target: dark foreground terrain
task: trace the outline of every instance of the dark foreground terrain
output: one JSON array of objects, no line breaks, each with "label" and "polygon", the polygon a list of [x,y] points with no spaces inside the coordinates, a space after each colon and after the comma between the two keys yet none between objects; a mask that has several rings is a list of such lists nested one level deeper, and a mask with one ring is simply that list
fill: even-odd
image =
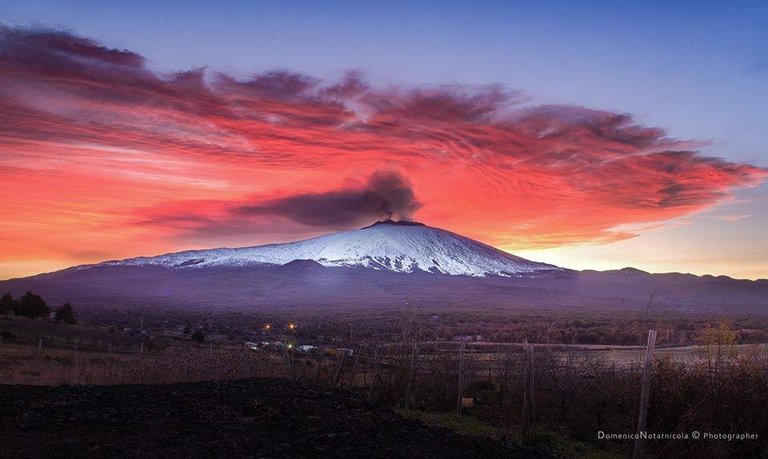
[{"label": "dark foreground terrain", "polygon": [[401,417],[384,407],[371,405],[348,394],[304,386],[281,380],[250,379],[237,381],[193,383],[159,386],[148,385],[51,387],[3,386],[0,390],[0,430],[2,437],[1,457],[319,457],[548,457],[543,451],[505,444],[493,440],[462,436]]}]

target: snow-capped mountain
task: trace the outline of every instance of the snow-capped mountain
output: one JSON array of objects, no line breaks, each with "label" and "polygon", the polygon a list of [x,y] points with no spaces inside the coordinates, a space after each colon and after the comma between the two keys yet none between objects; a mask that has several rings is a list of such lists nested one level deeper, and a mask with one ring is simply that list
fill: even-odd
[{"label": "snow-capped mountain", "polygon": [[297,242],[244,248],[200,250],[81,266],[25,278],[0,281],[0,291],[20,295],[30,290],[40,294],[53,303],[67,302],[88,308],[180,308],[184,309],[270,311],[305,307],[330,311],[348,308],[390,308],[412,299],[427,307],[570,308],[624,308],[628,310],[645,309],[649,292],[661,292],[666,309],[696,310],[702,306],[731,313],[730,305],[739,305],[739,310],[764,311],[768,308],[768,280],[753,281],[669,273],[653,274],[631,269],[604,272],[568,270],[523,259],[454,233],[415,223],[384,221],[362,229],[331,234]]},{"label": "snow-capped mountain", "polygon": [[311,260],[328,267],[358,267],[399,272],[425,272],[481,277],[492,275],[508,277],[524,276],[562,269],[555,266],[531,261],[515,256],[479,242],[448,231],[413,222],[398,222],[386,220],[361,229],[334,233],[296,242],[233,249],[227,248],[187,251],[151,257],[144,257],[105,262],[95,266],[161,266],[180,269],[191,269],[205,267],[234,267],[264,265],[283,265],[296,260]]}]

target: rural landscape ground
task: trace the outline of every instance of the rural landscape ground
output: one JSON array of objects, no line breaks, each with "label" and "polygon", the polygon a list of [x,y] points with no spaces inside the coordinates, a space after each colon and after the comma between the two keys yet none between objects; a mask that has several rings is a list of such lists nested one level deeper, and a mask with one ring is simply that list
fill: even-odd
[{"label": "rural landscape ground", "polygon": [[[434,450],[448,457],[625,457],[634,450],[632,439],[600,439],[597,433],[634,433],[640,401],[644,329],[659,328],[648,417],[648,431],[688,435],[694,430],[728,433],[765,433],[768,427],[764,406],[768,406],[768,353],[760,318],[703,318],[691,315],[663,316],[646,320],[643,315],[491,313],[426,310],[413,305],[381,311],[340,310],[330,315],[311,310],[251,314],[238,311],[223,313],[83,311],[75,324],[6,315],[0,318],[0,379],[4,410],[2,430],[12,434],[5,450],[15,457],[66,456],[69,450],[87,456],[149,457],[168,454],[196,456],[308,457],[317,456],[424,457]],[[748,440],[653,439],[646,443],[648,454],[660,457],[756,457],[767,451],[765,437]],[[524,342],[531,344],[532,358],[529,363]],[[532,373],[533,387],[525,382]]]},{"label": "rural landscape ground", "polygon": [[0,424],[4,434],[3,457],[91,456],[96,457],[356,457],[429,457],[437,452],[446,457],[543,458],[552,457],[545,448],[520,446],[497,440],[457,434],[445,428],[429,427],[416,420],[404,418],[382,406],[369,404],[349,394],[277,379],[242,379],[233,381],[175,384],[160,386],[132,385],[40,388],[10,387],[0,392],[0,401],[7,409]]}]

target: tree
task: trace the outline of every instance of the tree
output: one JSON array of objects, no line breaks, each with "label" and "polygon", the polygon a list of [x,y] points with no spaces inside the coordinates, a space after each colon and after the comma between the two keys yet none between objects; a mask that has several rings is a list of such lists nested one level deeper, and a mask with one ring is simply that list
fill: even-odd
[{"label": "tree", "polygon": [[15,313],[21,316],[31,318],[44,317],[50,313],[50,309],[44,299],[39,295],[35,294],[28,290],[18,301],[16,304],[16,308]]},{"label": "tree", "polygon": [[648,301],[646,305],[645,316],[645,320],[648,321],[649,319],[649,315],[650,309],[655,307],[661,305],[661,302],[656,297],[661,293],[662,293],[661,289],[657,288],[650,292]]},{"label": "tree", "polygon": [[719,369],[720,365],[723,360],[734,360],[737,356],[736,346],[737,336],[736,330],[732,330],[732,322],[728,319],[722,319],[715,325],[710,325],[699,332],[696,340],[699,344],[700,350],[704,355],[707,360],[709,368]]},{"label": "tree", "polygon": [[195,341],[199,343],[203,343],[204,342],[206,337],[205,332],[201,329],[196,329],[193,334],[192,332],[191,338]]},{"label": "tree", "polygon": [[76,323],[73,306],[69,303],[66,302],[56,310],[54,316],[54,320],[58,322],[62,322],[68,324],[74,324]]},{"label": "tree", "polygon": [[5,293],[0,300],[0,314],[4,314],[15,311],[16,307],[16,302],[10,293]]},{"label": "tree", "polygon": [[414,340],[418,340],[421,334],[421,325],[420,321],[421,317],[420,312],[420,304],[416,305],[409,301],[406,301],[404,305],[399,308],[400,329],[404,345],[405,344],[409,344]]}]

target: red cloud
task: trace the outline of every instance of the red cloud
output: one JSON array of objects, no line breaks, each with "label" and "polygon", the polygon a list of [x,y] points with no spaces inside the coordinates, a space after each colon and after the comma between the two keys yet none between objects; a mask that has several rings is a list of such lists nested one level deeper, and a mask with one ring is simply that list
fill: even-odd
[{"label": "red cloud", "polygon": [[[640,126],[629,115],[570,106],[528,106],[521,95],[496,86],[375,87],[354,72],[332,83],[292,72],[269,72],[243,80],[201,69],[165,76],[146,69],[143,57],[129,51],[108,49],[91,40],[60,32],[0,28],[0,209],[6,217],[1,227],[9,247],[6,256],[46,256],[83,251],[82,247],[119,256],[185,248],[189,234],[202,241],[207,234],[234,243],[290,238],[326,229],[301,224],[326,221],[321,218],[301,219],[295,209],[324,208],[341,213],[348,191],[360,190],[360,178],[382,169],[398,171],[409,180],[421,205],[416,218],[508,247],[541,247],[584,242],[606,242],[632,236],[611,231],[619,225],[665,220],[704,209],[728,197],[732,188],[759,185],[768,175],[766,169],[699,155],[694,144],[670,139],[662,129]],[[281,234],[262,235],[273,222],[292,220]],[[348,225],[358,224],[359,213],[353,212]]]}]

